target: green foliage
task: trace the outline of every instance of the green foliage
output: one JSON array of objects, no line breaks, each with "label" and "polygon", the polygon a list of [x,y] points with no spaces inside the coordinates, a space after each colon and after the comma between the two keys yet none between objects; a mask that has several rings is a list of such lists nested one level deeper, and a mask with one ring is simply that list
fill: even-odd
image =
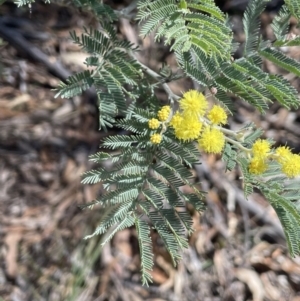
[{"label": "green foliage", "polygon": [[[101,142],[102,151],[90,157],[91,162],[100,164],[100,168],[85,172],[82,182],[86,184],[102,183],[104,192],[100,197],[81,208],[91,208],[96,205],[103,209],[103,216],[92,236],[109,232],[103,243],[108,242],[117,231],[135,226],[140,249],[142,280],[144,284],[150,283],[153,260],[151,233],[157,231],[176,266],[181,257],[181,250],[188,247],[186,235],[192,233],[192,220],[185,207],[186,203],[192,204],[196,211],[202,212],[206,207],[202,201],[205,196],[194,183],[190,169],[199,162],[199,151],[193,142],[185,142],[176,138],[176,133],[168,124],[169,120],[161,123],[158,130],[149,129],[148,120],[156,117],[161,105],[154,92],[154,87],[161,86],[167,93],[173,116],[176,101],[181,98],[171,91],[167,83],[183,76],[199,83],[201,92],[208,91],[214,101],[221,103],[230,113],[234,115],[234,99],[238,97],[263,113],[273,101],[277,101],[288,109],[299,107],[298,91],[282,76],[270,74],[262,70],[264,58],[299,77],[300,63],[285,55],[280,47],[300,46],[300,38],[289,33],[291,15],[300,21],[300,2],[296,0],[287,0],[272,23],[275,41],[265,41],[260,32],[260,16],[270,0],[250,0],[243,18],[245,41],[241,46],[233,40],[233,32],[228,18],[215,4],[214,0],[146,0],[134,1],[126,8],[120,11],[114,10],[108,5],[96,0],[73,0],[77,6],[93,11],[100,21],[101,29],[85,29],[81,36],[71,32],[71,39],[90,55],[85,62],[87,70],[72,76],[66,82],[59,85],[57,95],[63,97],[74,97],[94,85],[98,96],[101,128],[114,127],[122,129],[122,134],[107,137]],[[237,166],[241,169],[245,196],[248,197],[256,188],[262,192],[276,211],[284,229],[291,256],[300,255],[300,186],[298,180],[289,180],[283,175],[281,165],[273,160],[262,175],[250,174],[249,167],[253,145],[263,133],[250,124],[235,133],[219,127],[228,136],[221,155],[227,170],[233,170]],[[136,47],[118,37],[114,23],[121,17],[132,18],[137,3],[136,19],[140,25],[140,34],[143,38],[153,33],[156,42],[163,42],[177,58],[178,74],[173,74],[169,66],[164,65],[159,74],[140,63],[135,56]],[[163,140],[157,145],[150,142],[152,135],[159,134]],[[232,57],[239,48],[243,48],[243,56],[236,60]],[[34,1],[15,1],[19,5],[29,4]],[[183,193],[182,186],[187,186],[190,193]]]},{"label": "green foliage", "polygon": [[270,48],[267,48],[260,51],[260,55],[264,57],[275,64],[298,76],[300,76],[300,63],[293,59],[288,57],[278,50]]},{"label": "green foliage", "polygon": [[274,44],[278,44],[278,42],[284,41],[289,29],[289,22],[292,14],[291,13],[286,5],[283,5],[280,10],[277,16],[273,19],[272,26],[273,31],[275,36],[277,40]]},{"label": "green foliage", "polygon": [[150,229],[149,225],[146,221],[139,219],[141,218],[136,217],[135,222],[135,224],[137,231],[138,238],[141,257],[142,258],[141,262],[142,282],[145,284],[152,281],[152,277],[150,273],[151,270],[152,272],[153,264],[153,263],[152,241],[150,237]]},{"label": "green foliage", "polygon": [[248,56],[251,52],[255,52],[257,49],[259,44],[260,36],[260,16],[266,7],[267,3],[271,1],[269,0],[254,0],[250,1],[248,6],[244,14],[243,22],[245,34],[244,56]]},{"label": "green foliage", "polygon": [[[85,71],[68,78],[67,82],[60,84],[56,97],[59,96],[68,98],[80,94],[93,85],[96,89],[99,102],[100,120],[100,126],[104,128],[111,127],[114,122],[117,115],[124,115],[127,109],[126,102],[126,95],[135,96],[132,91],[133,88],[138,86],[138,82],[143,78],[140,69],[140,65],[133,59],[129,56],[128,52],[137,50],[132,44],[126,41],[120,41],[113,27],[110,23],[102,23],[102,32],[95,29],[85,30],[81,37],[78,37],[75,32],[71,32],[71,37],[75,43],[81,46],[90,56],[86,59],[85,64],[89,67],[93,68],[93,71]],[[127,83],[128,89],[123,88]]]},{"label": "green foliage", "polygon": [[237,153],[235,149],[231,145],[227,143],[223,151],[222,158],[223,161],[226,162],[226,170],[232,171],[230,170],[232,170],[236,167]]},{"label": "green foliage", "polygon": [[[28,5],[30,6],[33,2],[34,4],[35,0],[15,0],[14,3],[18,6],[23,6]],[[52,1],[48,0],[44,0],[45,3],[49,3]]]},{"label": "green foliage", "polygon": [[[91,156],[91,160],[98,163],[108,160],[112,161],[117,157],[117,162],[111,170],[103,168],[86,172],[83,178],[83,183],[93,184],[101,181],[106,190],[105,194],[90,204],[85,205],[82,207],[90,207],[98,204],[107,209],[98,227],[91,236],[104,233],[113,225],[118,225],[116,229],[130,227],[135,223],[141,252],[141,263],[144,284],[151,280],[150,273],[153,264],[152,245],[150,237],[150,229],[144,218],[150,219],[154,230],[158,232],[170,253],[175,265],[180,258],[180,250],[187,247],[186,232],[192,233],[192,221],[190,215],[185,212],[184,200],[190,202],[194,205],[196,210],[201,211],[205,208],[201,200],[203,195],[191,181],[191,173],[188,167],[198,162],[197,151],[192,143],[187,143],[182,146],[176,140],[171,131],[167,131],[165,139],[159,146],[155,147],[149,142],[150,130],[140,132],[139,128],[146,128],[142,118],[149,113],[145,110],[138,108],[131,112],[131,119],[122,119],[115,124],[125,130],[129,125],[137,135],[118,135],[105,138],[101,146],[108,149],[118,149],[122,152],[111,156],[109,153],[100,152],[95,155]],[[188,185],[193,190],[193,194],[185,194],[179,188],[184,185]],[[117,230],[114,230],[108,239],[110,239]]]},{"label": "green foliage", "polygon": [[279,164],[273,163],[268,170],[268,171],[261,175],[261,179],[255,178],[248,173],[247,169],[242,168],[243,172],[245,191],[246,196],[250,195],[254,188],[259,189],[269,201],[272,206],[275,210],[283,227],[290,253],[293,257],[300,254],[300,218],[299,209],[296,204],[300,197],[300,189],[299,180],[287,180],[284,176],[280,175],[280,169]]},{"label": "green foliage", "polygon": [[295,0],[285,0],[285,3],[287,6],[292,15],[299,21],[300,21],[300,5],[299,1]]},{"label": "green foliage", "polygon": [[101,20],[105,19],[109,21],[114,21],[118,20],[118,18],[114,10],[108,5],[102,3],[102,1],[96,0],[73,0],[73,3],[77,6],[91,11]]}]

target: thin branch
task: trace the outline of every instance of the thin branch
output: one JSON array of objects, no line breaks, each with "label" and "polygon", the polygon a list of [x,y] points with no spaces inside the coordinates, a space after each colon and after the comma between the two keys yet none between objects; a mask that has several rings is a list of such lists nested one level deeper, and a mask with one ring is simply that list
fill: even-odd
[{"label": "thin branch", "polygon": [[161,81],[162,77],[157,73],[142,63],[138,61],[137,61],[146,73],[149,75],[153,78],[157,80],[162,86],[165,91],[168,95],[170,100],[173,100],[178,101],[181,97],[173,93],[171,89],[169,87],[167,83],[162,83]]},{"label": "thin branch", "polygon": [[251,151],[252,150],[245,147],[238,142],[226,136],[225,135],[225,140],[229,142],[233,145],[237,146],[239,149],[244,151],[249,154]]},{"label": "thin branch", "polygon": [[138,0],[133,0],[130,5],[120,10],[114,10],[115,14],[120,18],[125,18],[130,20],[134,18],[135,17],[135,13],[132,12],[136,9]]}]

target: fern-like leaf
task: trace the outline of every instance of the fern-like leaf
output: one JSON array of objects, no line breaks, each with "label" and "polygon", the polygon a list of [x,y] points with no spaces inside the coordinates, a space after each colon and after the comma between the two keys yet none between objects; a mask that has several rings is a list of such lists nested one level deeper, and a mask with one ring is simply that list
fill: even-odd
[{"label": "fern-like leaf", "polygon": [[294,17],[299,21],[300,21],[300,5],[299,1],[295,0],[285,0],[285,3]]},{"label": "fern-like leaf", "polygon": [[300,76],[300,63],[297,61],[285,55],[280,51],[273,48],[268,48],[263,50],[259,51],[260,55],[261,55],[270,61],[288,71],[298,76]]},{"label": "fern-like leaf", "polygon": [[92,72],[91,72],[87,70],[76,74],[76,75],[71,76],[67,79],[66,83],[61,82],[58,88],[59,92],[55,95],[55,98],[59,96],[63,98],[71,98],[77,95],[82,94],[82,92],[86,90],[92,86],[94,82],[94,80],[92,76]]},{"label": "fern-like leaf", "polygon": [[273,30],[275,36],[277,40],[275,43],[276,46],[277,41],[284,41],[288,32],[290,21],[289,23],[292,14],[291,13],[286,5],[283,5],[280,10],[279,12],[274,19],[271,26]]},{"label": "fern-like leaf", "polygon": [[135,219],[135,224],[137,232],[137,235],[139,243],[140,253],[141,262],[142,282],[145,286],[146,285],[150,282],[152,282],[152,277],[150,273],[152,271],[154,263],[153,261],[153,257],[152,242],[150,235],[150,228],[147,222],[144,221],[137,217]]},{"label": "fern-like leaf", "polygon": [[271,0],[250,0],[244,14],[243,21],[245,35],[244,54],[246,56],[257,49],[258,47],[260,35],[260,23],[261,25],[260,18],[259,20],[261,13],[265,10],[267,3]]}]

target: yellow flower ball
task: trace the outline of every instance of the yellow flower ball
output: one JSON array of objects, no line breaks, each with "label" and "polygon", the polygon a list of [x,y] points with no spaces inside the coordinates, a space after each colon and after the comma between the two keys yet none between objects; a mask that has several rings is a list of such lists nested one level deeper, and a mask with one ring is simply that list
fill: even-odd
[{"label": "yellow flower ball", "polygon": [[292,154],[287,157],[286,158],[282,164],[282,172],[288,176],[286,177],[293,178],[297,176],[300,175],[300,155],[296,154]]},{"label": "yellow flower ball", "polygon": [[259,175],[263,173],[267,170],[268,166],[266,160],[264,158],[258,157],[253,157],[249,164],[249,171],[250,173],[255,175]]},{"label": "yellow flower ball", "polygon": [[289,147],[283,146],[279,147],[278,147],[275,152],[276,157],[275,158],[277,162],[282,164],[283,163],[284,163],[287,158],[288,160],[288,157],[292,155],[292,153]]},{"label": "yellow flower ball", "polygon": [[215,153],[215,154],[219,153],[223,150],[225,143],[225,137],[223,133],[219,130],[214,128],[206,127],[208,128],[205,128],[199,140],[198,139],[199,147],[208,153]]},{"label": "yellow flower ball", "polygon": [[173,115],[172,120],[171,118],[170,124],[174,129],[179,127],[182,122],[183,118],[179,112],[177,111],[175,115]]},{"label": "yellow flower ball", "polygon": [[153,118],[148,121],[148,125],[150,129],[157,129],[160,125],[160,123],[158,119],[154,118]]},{"label": "yellow flower ball", "polygon": [[265,158],[269,155],[270,150],[271,146],[270,142],[269,142],[266,140],[265,140],[260,139],[256,140],[252,147],[252,152],[254,157]]},{"label": "yellow flower ball", "polygon": [[159,120],[162,121],[166,121],[168,118],[171,110],[170,106],[164,106],[160,109],[162,110],[159,110],[157,115]]},{"label": "yellow flower ball", "polygon": [[221,106],[215,105],[214,105],[212,109],[210,111],[207,116],[210,121],[214,124],[218,125],[219,124],[226,124],[227,120],[227,115],[225,111]]},{"label": "yellow flower ball", "polygon": [[198,119],[192,118],[182,118],[182,121],[175,126],[173,125],[175,132],[175,136],[179,139],[186,141],[194,140],[198,138],[200,134],[202,128],[202,124]]},{"label": "yellow flower ball", "polygon": [[158,144],[160,143],[162,139],[162,135],[158,134],[153,134],[152,136],[151,134],[150,141],[154,144]]},{"label": "yellow flower ball", "polygon": [[204,116],[205,113],[208,107],[208,103],[204,95],[201,93],[195,90],[191,90],[183,94],[183,97],[180,101],[180,107],[183,112],[184,115],[188,117],[194,117],[196,118],[200,116]]}]

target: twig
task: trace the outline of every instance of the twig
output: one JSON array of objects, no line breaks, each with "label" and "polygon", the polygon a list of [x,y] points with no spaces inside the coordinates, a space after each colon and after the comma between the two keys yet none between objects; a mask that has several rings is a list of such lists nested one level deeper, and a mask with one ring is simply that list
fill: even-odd
[{"label": "twig", "polygon": [[225,140],[231,143],[231,144],[236,146],[241,150],[247,153],[248,155],[251,151],[252,150],[247,148],[243,146],[242,145],[242,144],[230,138],[225,136]]},{"label": "twig", "polygon": [[38,48],[31,43],[26,40],[20,33],[13,29],[5,25],[2,18],[0,18],[0,36],[20,52],[25,55],[31,60],[40,63],[47,68],[50,73],[56,77],[64,81],[72,74],[62,66],[59,62],[51,63],[47,55]]},{"label": "twig", "polygon": [[138,61],[137,61],[146,73],[152,77],[153,78],[157,80],[162,86],[165,91],[168,95],[170,100],[174,100],[177,101],[181,98],[178,95],[174,94],[170,88],[169,87],[167,83],[162,83],[161,80],[162,77],[157,73],[142,63]]},{"label": "twig", "polygon": [[130,19],[130,20],[134,18],[135,14],[131,12],[133,12],[136,9],[138,0],[135,0],[131,2],[131,4],[124,8],[120,10],[114,10],[115,14],[120,18],[123,18]]},{"label": "twig", "polygon": [[[43,66],[45,66],[49,73],[56,77],[65,83],[68,77],[72,75],[63,65],[58,62],[51,63],[46,54],[42,52],[39,48],[35,46],[24,38],[22,34],[15,30],[7,26],[6,25],[2,18],[0,18],[0,36],[19,52],[22,56],[27,58],[31,61],[39,63]],[[91,104],[95,104],[97,99],[97,95],[94,88],[90,88],[83,93],[88,97],[88,99]]]}]

